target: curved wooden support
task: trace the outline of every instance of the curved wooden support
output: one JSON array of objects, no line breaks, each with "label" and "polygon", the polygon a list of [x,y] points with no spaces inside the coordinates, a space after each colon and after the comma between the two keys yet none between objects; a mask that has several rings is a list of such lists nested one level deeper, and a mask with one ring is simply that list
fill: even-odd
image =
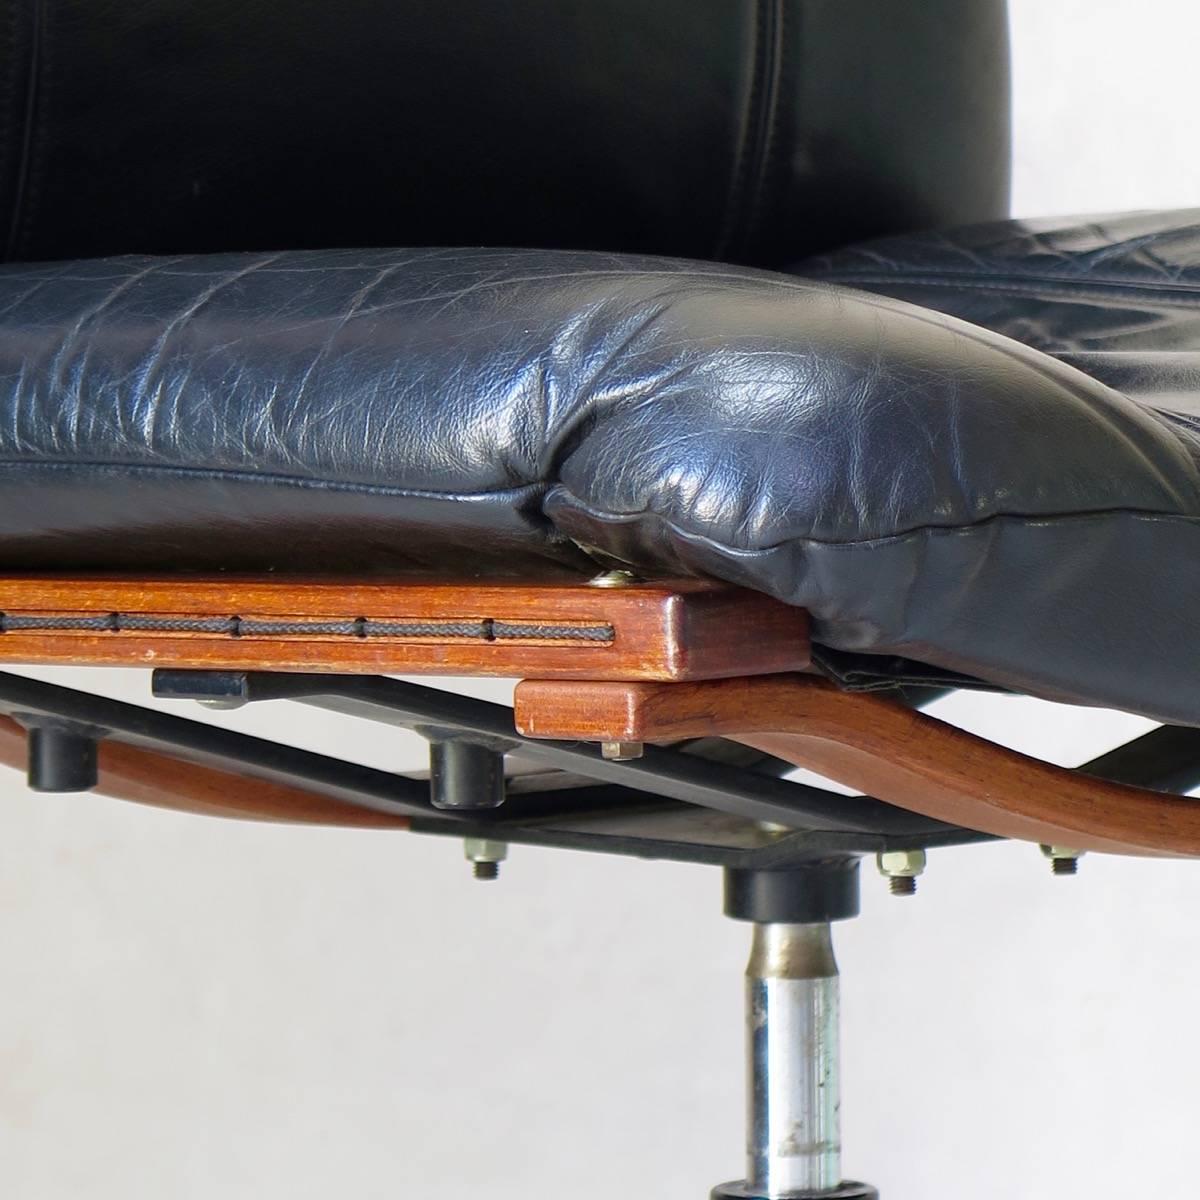
[{"label": "curved wooden support", "polygon": [[[280,823],[346,827],[408,829],[409,818],[362,808],[335,798],[269,780],[219,770],[106,738],[98,746],[99,781],[95,791],[108,796],[137,803],[201,815]],[[0,763],[24,771],[26,764],[26,730],[13,719],[0,715]]]},{"label": "curved wooden support", "polygon": [[678,684],[523,682],[516,690],[516,723],[521,732],[532,737],[602,741],[662,741],[721,735],[790,761],[874,797],[938,819],[1000,836],[1103,852],[1185,856],[1200,856],[1200,801],[1094,779],[1008,750],[875,694],[845,693],[825,682],[796,674]]}]

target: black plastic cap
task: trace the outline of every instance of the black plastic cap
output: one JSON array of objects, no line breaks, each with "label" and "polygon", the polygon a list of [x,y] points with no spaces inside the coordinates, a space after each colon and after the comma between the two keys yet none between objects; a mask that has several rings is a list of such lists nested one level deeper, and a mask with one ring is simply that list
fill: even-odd
[{"label": "black plastic cap", "polygon": [[859,859],[853,856],[818,860],[782,869],[729,868],[725,872],[724,913],[734,919],[765,923],[823,923],[856,917],[860,910],[859,877]]},{"label": "black plastic cap", "polygon": [[28,787],[37,792],[79,792],[91,790],[98,781],[97,741],[95,735],[64,726],[49,724],[37,724],[28,729]]},{"label": "black plastic cap", "polygon": [[495,808],[503,804],[505,796],[504,758],[501,753],[479,744],[460,739],[430,742],[430,792],[432,806],[438,809],[465,811]]}]

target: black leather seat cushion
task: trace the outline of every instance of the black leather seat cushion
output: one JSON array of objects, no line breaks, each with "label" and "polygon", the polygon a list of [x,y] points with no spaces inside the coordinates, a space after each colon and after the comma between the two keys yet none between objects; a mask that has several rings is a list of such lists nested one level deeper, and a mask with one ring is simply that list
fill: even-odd
[{"label": "black leather seat cushion", "polygon": [[873,241],[803,264],[805,274],[890,295],[988,327],[1062,359],[1125,393],[1157,407],[1200,414],[1200,209],[1064,218],[990,222],[952,230]]},{"label": "black leather seat cushion", "polygon": [[[666,260],[540,251],[333,251],[178,259],[115,259],[0,270],[0,569],[438,571],[460,575],[590,571],[596,560],[621,559],[648,573],[702,572],[769,592],[813,611],[817,641],[842,651],[904,657],[1021,690],[1200,723],[1200,644],[1192,635],[1200,575],[1200,427],[1188,414],[1155,408],[1017,341],[899,301],[787,276]],[[1155,315],[1196,304],[1198,238],[1175,220],[1158,233],[1175,258],[1146,284],[1132,272],[1111,281],[1125,312],[1146,321],[1136,354],[1191,353],[1193,330]],[[909,268],[892,245],[881,285],[853,258],[812,266],[861,284],[901,289]],[[1097,274],[1084,272],[1075,300],[1092,316],[1104,309]],[[1128,315],[1082,342],[1098,351],[1130,331]],[[1163,257],[1149,237],[1130,260],[1147,265]],[[1041,261],[1016,252],[1004,270],[1018,272]],[[1010,227],[1010,244],[1040,244],[1019,227]],[[1069,293],[1073,259],[1056,251]],[[1046,348],[1079,353],[1069,338]]]}]

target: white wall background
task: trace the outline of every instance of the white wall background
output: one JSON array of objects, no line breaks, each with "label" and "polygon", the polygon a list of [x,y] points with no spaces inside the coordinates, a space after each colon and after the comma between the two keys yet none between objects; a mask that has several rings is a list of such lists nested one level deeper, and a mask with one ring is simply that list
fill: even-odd
[{"label": "white wall background", "polygon": [[[741,1174],[740,981],[747,931],[722,919],[716,871],[516,848],[499,885],[474,884],[454,843],[395,834],[290,830],[194,819],[86,796],[33,797],[9,771],[0,782],[0,1195],[10,1200],[331,1200],[433,1195],[604,1200],[635,1187],[660,1200],[701,1200],[712,1183]],[[1076,880],[1053,879],[1034,847],[1005,845],[937,853],[915,901],[895,901],[867,874],[863,917],[838,929],[844,996],[846,1169],[879,1185],[886,1200],[1048,1200],[1190,1193],[1198,1164],[1200,1049],[1194,1029],[1200,986],[1200,866],[1089,857]],[[1195,58],[1200,12],[1185,0],[1014,0],[1017,213],[1200,204]],[[1139,720],[1005,697],[957,698],[942,713],[990,737],[1072,765],[1146,728]],[[400,734],[266,705],[229,722],[382,765],[415,766],[418,746]],[[43,673],[145,701],[148,680],[137,672]]]}]

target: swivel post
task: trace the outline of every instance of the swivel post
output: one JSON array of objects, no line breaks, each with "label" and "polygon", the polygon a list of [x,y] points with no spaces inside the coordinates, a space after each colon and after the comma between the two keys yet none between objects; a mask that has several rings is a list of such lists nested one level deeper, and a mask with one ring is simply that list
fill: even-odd
[{"label": "swivel post", "polygon": [[711,1193],[714,1200],[875,1200],[877,1192],[867,1185],[841,1180],[839,977],[832,942],[831,922],[858,912],[858,861],[851,858],[818,861],[780,871],[727,871],[726,876],[726,914],[754,922],[750,957],[745,978],[746,1098],[746,1177],[741,1181],[720,1185]]}]

